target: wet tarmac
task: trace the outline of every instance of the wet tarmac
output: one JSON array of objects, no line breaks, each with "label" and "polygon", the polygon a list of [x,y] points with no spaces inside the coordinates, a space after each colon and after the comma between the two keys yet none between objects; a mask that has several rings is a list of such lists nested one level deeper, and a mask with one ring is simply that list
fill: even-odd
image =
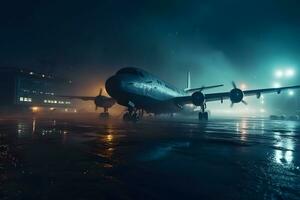
[{"label": "wet tarmac", "polygon": [[128,199],[300,199],[300,122],[292,121],[272,121],[264,119],[213,119],[207,122],[189,121],[155,121],[151,120],[135,123],[125,123],[115,120],[104,122],[87,119],[57,119],[38,118],[34,119],[0,119],[0,199]]}]

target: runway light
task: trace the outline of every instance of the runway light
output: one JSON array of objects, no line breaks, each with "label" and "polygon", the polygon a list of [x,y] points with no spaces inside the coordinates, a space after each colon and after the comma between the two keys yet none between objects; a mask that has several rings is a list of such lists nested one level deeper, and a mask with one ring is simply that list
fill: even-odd
[{"label": "runway light", "polygon": [[275,71],[275,75],[277,78],[281,78],[283,75],[283,71],[281,70],[277,70]]},{"label": "runway light", "polygon": [[295,73],[296,72],[292,69],[287,69],[285,72],[285,76],[288,77],[293,77]]},{"label": "runway light", "polygon": [[294,91],[290,90],[289,89],[288,94],[289,96],[293,96],[294,95]]},{"label": "runway light", "polygon": [[31,107],[32,112],[38,112],[39,110],[39,108],[37,107]]},{"label": "runway light", "polygon": [[107,142],[111,142],[113,139],[113,135],[110,134],[106,136]]},{"label": "runway light", "polygon": [[275,88],[277,88],[281,87],[281,84],[277,82],[273,84],[274,89]]}]

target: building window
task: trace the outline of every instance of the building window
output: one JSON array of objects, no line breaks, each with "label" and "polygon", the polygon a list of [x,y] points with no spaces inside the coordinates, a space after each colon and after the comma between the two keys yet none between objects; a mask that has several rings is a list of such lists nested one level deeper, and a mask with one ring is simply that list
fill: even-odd
[{"label": "building window", "polygon": [[22,102],[32,102],[32,98],[24,97],[19,97],[19,101]]},{"label": "building window", "polygon": [[65,101],[50,100],[45,99],[43,102],[45,103],[54,104],[71,104],[71,102],[66,102],[68,101],[64,102]]}]

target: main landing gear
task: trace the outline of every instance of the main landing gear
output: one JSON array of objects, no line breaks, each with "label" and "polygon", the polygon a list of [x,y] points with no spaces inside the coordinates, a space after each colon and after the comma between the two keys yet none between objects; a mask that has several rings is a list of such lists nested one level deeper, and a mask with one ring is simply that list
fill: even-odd
[{"label": "main landing gear", "polygon": [[100,113],[99,116],[100,119],[104,119],[105,120],[109,118],[109,115],[108,108],[105,107],[104,110],[104,112]]},{"label": "main landing gear", "polygon": [[123,120],[126,121],[131,121],[135,122],[140,120],[143,117],[144,111],[140,109],[130,108],[129,107],[128,112],[126,112],[123,116]]},{"label": "main landing gear", "polygon": [[208,120],[208,112],[205,111],[206,105],[207,104],[205,104],[201,106],[201,112],[199,112],[198,117],[199,120]]}]

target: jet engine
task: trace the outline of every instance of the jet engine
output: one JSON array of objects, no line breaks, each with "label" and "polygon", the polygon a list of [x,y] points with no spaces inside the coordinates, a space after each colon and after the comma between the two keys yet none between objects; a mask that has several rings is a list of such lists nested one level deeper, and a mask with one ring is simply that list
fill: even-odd
[{"label": "jet engine", "polygon": [[192,103],[196,106],[202,106],[205,102],[205,96],[202,92],[198,91],[196,93],[195,91],[192,95]]}]

